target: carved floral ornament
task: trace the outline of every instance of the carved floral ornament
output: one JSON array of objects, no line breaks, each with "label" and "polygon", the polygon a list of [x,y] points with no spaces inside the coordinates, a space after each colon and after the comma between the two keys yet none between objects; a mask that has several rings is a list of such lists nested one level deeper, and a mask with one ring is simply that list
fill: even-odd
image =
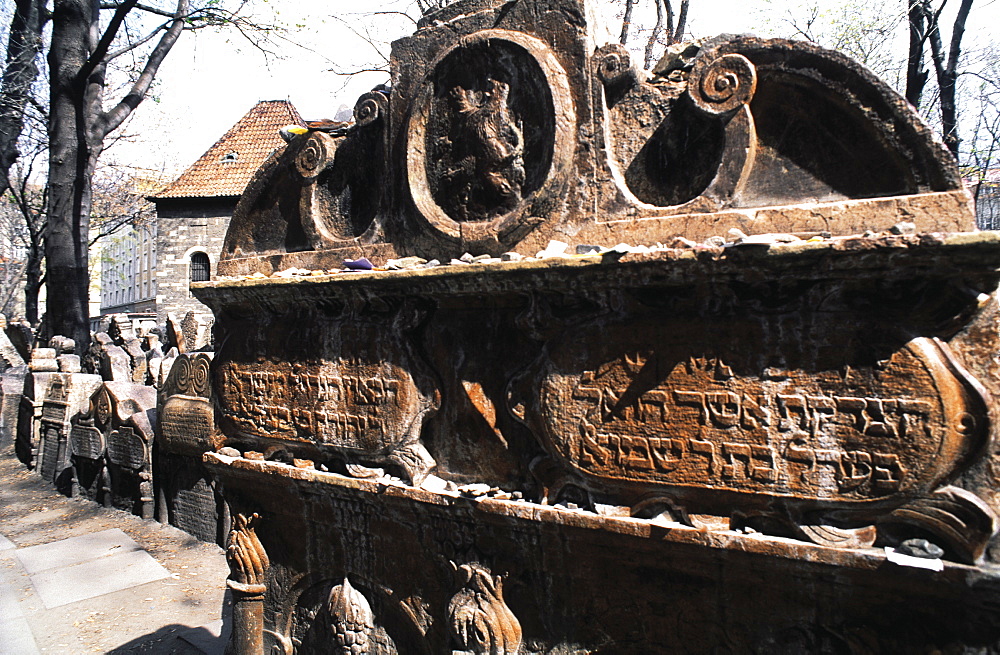
[{"label": "carved floral ornament", "polygon": [[266,574],[270,564],[268,556],[256,533],[256,529],[261,517],[256,513],[249,516],[237,513],[233,518],[233,526],[227,539],[226,556],[230,569],[228,584],[231,589],[247,596],[262,596],[266,590]]},{"label": "carved floral ornament", "polygon": [[520,623],[505,602],[503,595],[503,578],[492,574],[489,569],[477,563],[458,565],[455,571],[462,587],[451,599],[448,609],[448,623],[452,637],[460,652],[478,655],[515,655],[521,651],[522,635]]},{"label": "carved floral ornament", "polygon": [[440,55],[428,68],[429,72],[412,110],[408,131],[407,172],[411,196],[419,212],[437,232],[451,238],[481,239],[497,234],[502,238],[528,221],[532,197],[552,193],[571,163],[576,120],[567,74],[547,44],[527,34],[502,30],[483,30],[464,39]]},{"label": "carved floral ornament", "polygon": [[337,652],[346,655],[361,655],[370,652],[370,635],[375,628],[374,617],[370,604],[363,594],[352,586],[346,576],[342,583],[333,587],[329,595],[327,607],[331,622],[330,626]]}]

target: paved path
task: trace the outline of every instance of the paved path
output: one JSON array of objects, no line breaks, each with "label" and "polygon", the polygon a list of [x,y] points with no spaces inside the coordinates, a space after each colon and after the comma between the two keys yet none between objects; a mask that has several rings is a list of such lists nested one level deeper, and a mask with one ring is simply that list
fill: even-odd
[{"label": "paved path", "polygon": [[0,654],[11,655],[42,653],[143,653],[222,654],[224,646],[224,621],[228,624],[229,604],[224,585],[228,570],[222,549],[202,542],[179,530],[82,500],[66,498],[56,493],[35,474],[24,469],[10,452],[0,453]]}]

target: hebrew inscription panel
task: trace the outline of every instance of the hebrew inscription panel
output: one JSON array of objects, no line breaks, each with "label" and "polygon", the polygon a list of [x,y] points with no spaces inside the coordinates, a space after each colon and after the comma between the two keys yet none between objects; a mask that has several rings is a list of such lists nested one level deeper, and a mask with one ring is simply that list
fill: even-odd
[{"label": "hebrew inscription panel", "polygon": [[835,501],[871,502],[926,491],[945,479],[984,438],[985,408],[976,386],[952,360],[941,343],[921,337],[898,348],[889,357],[866,366],[843,366],[834,370],[809,370],[729,365],[723,357],[685,354],[683,346],[672,342],[616,351],[612,346],[597,358],[573,351],[579,341],[568,339],[555,346],[536,394],[543,430],[553,452],[584,473],[611,482],[631,481]]},{"label": "hebrew inscription panel", "polygon": [[411,440],[411,429],[427,405],[408,369],[410,360],[401,339],[394,339],[386,330],[342,325],[315,351],[323,358],[253,361],[223,360],[218,370],[220,408],[223,419],[240,434],[314,443],[346,452],[384,454]]}]

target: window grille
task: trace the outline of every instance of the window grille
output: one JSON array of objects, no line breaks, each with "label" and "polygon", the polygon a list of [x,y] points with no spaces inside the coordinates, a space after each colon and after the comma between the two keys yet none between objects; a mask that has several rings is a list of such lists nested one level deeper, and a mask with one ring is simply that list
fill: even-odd
[{"label": "window grille", "polygon": [[200,252],[196,252],[191,255],[190,264],[190,282],[210,281],[210,262],[207,254]]}]

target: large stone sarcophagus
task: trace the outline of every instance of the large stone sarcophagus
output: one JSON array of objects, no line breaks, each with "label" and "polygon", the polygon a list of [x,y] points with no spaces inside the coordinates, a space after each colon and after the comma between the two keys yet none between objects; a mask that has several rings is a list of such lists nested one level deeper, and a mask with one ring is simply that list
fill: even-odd
[{"label": "large stone sarcophagus", "polygon": [[[427,15],[413,36],[393,44],[393,83],[359,99],[353,124],[319,127],[295,138],[258,171],[234,214],[216,281],[194,285],[194,293],[217,313],[211,392],[175,402],[196,405],[209,436],[195,440],[233,512],[228,546],[236,604],[233,647],[242,652],[492,653],[904,651],[985,647],[1000,643],[994,544],[999,506],[995,473],[998,234],[976,232],[970,203],[952,159],[908,105],[864,68],[836,53],[789,41],[726,36],[672,48],[650,75],[636,71],[623,48],[602,41],[587,3],[576,0],[467,0]],[[216,424],[205,414],[212,395]]]}]

